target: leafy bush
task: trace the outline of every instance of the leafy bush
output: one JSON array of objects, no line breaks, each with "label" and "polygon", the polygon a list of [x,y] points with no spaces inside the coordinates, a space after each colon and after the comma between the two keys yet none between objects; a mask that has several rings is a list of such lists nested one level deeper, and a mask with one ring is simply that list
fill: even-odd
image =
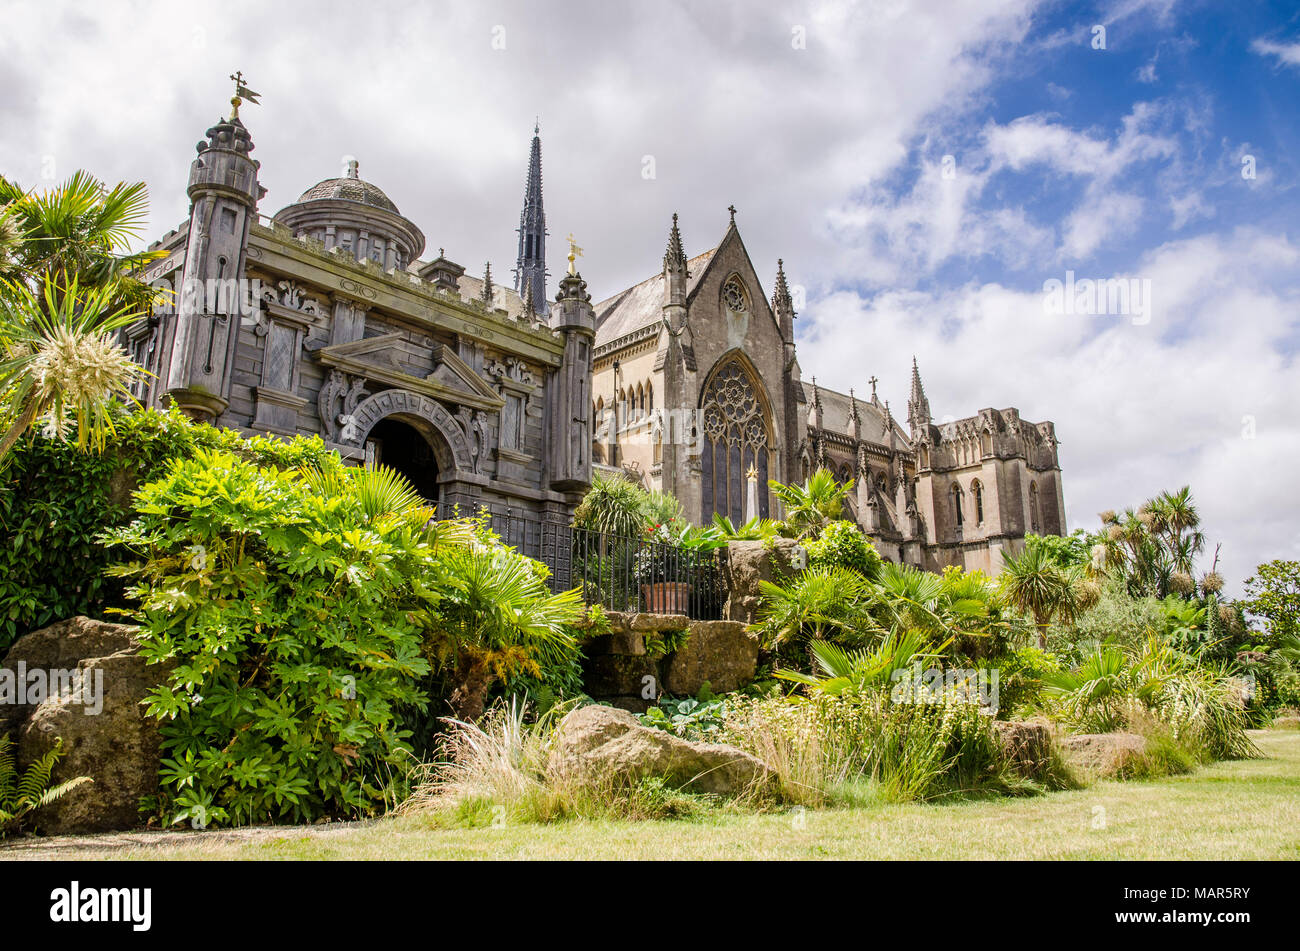
[{"label": "leafy bush", "polygon": [[839,567],[855,571],[869,579],[875,579],[879,573],[882,560],[875,548],[867,537],[854,523],[847,521],[833,521],[826,526],[819,537],[807,541],[805,545],[810,567]]},{"label": "leafy bush", "polygon": [[443,526],[426,533],[427,509],[387,510],[365,491],[368,470],[345,470],[334,456],[326,471],[352,490],[323,496],[301,474],[257,466],[224,452],[198,450],[193,458],[174,461],[164,477],[139,490],[136,521],[111,533],[110,539],[140,560],[119,570],[138,579],[129,593],[140,601],[142,654],[151,662],[178,661],[164,683],[148,696],[148,712],[162,721],[162,804],[167,822],[242,823],[370,814],[382,805],[389,775],[405,768],[410,753],[402,717],[428,704],[416,681],[430,670],[411,610],[439,602],[431,571],[440,550],[463,540],[469,530]]},{"label": "leafy bush", "polygon": [[660,729],[688,740],[713,740],[722,728],[726,714],[726,699],[712,696],[706,686],[707,697],[674,699],[669,697],[662,698],[657,706],[652,707],[638,718],[644,725]]},{"label": "leafy bush", "polygon": [[122,558],[122,553],[106,549],[96,540],[103,531],[126,524],[131,518],[132,494],[139,485],[161,476],[173,460],[192,456],[198,448],[224,449],[265,464],[293,467],[321,464],[330,454],[319,439],[301,439],[289,444],[270,438],[245,439],[237,433],[190,422],[178,410],[129,412],[117,406],[112,416],[114,434],[102,452],[78,450],[75,445],[33,434],[18,442],[0,470],[0,637],[0,654],[19,636],[58,620],[81,614],[103,618],[108,608],[125,606],[122,583],[104,572]]}]

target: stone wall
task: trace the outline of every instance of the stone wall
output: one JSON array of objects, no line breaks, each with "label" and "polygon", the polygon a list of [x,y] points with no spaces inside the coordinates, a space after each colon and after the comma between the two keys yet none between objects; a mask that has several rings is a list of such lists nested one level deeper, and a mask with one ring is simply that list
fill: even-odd
[{"label": "stone wall", "polygon": [[[601,702],[635,712],[644,712],[664,694],[694,697],[707,683],[716,694],[734,690],[747,684],[754,678],[758,654],[758,643],[747,631],[747,624],[734,620],[700,621],[678,615],[628,614],[609,612],[611,633],[594,638],[585,648],[584,687],[591,696]],[[680,645],[667,653],[656,648],[666,640]],[[681,632],[686,632],[684,641],[679,640]]]}]

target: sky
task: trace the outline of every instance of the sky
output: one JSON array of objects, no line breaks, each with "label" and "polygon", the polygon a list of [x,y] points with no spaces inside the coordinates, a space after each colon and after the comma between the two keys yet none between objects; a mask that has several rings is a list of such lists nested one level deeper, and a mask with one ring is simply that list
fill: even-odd
[{"label": "sky", "polygon": [[[146,181],[152,201],[151,239],[187,216],[185,186],[196,141],[228,107],[231,72],[241,69],[262,103],[243,107],[268,193],[259,210],[270,216],[317,181],[341,174],[349,157],[450,257],[477,274],[489,259],[497,276],[511,270],[533,122],[541,124],[550,270],[560,273],[569,232],[585,250],[579,266],[597,301],[657,271],[674,210],[690,255],[722,239],[730,205],[768,296],[779,256],[796,291],[799,359],[805,379],[864,395],[871,375],[901,419],[915,355],[937,422],[1015,405],[1025,418],[1056,423],[1069,527],[1096,528],[1098,511],[1135,505],[1161,490],[1190,483],[1231,592],[1264,560],[1300,557],[1300,377],[1294,364],[1300,337],[1300,5],[1171,0],[920,2],[440,2],[180,4],[9,0],[0,48],[0,173],[30,188],[52,185],[82,167],[109,181]],[[1088,281],[1106,282],[1112,296],[1088,297]]]}]

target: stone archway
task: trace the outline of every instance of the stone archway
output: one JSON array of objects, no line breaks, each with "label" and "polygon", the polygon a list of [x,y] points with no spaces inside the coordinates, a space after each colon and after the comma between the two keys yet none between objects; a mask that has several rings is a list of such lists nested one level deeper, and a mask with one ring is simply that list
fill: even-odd
[{"label": "stone archway", "polygon": [[435,456],[441,479],[472,473],[479,448],[464,431],[460,422],[439,403],[429,397],[403,389],[388,389],[374,394],[359,403],[345,421],[342,443],[358,447],[364,446],[366,438],[381,420],[394,417],[415,427],[426,439]]}]

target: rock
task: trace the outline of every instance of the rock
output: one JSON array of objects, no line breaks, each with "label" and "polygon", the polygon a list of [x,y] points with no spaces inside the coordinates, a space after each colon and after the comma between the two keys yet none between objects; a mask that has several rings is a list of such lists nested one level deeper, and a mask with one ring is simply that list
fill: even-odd
[{"label": "rock", "polygon": [[[62,753],[50,781],[54,785],[82,775],[94,781],[77,787],[61,799],[37,811],[33,823],[44,832],[60,834],[132,829],[140,825],[140,798],[157,792],[160,755],[157,722],[146,714],[141,700],[164,679],[171,665],[146,665],[129,626],[78,618],[32,633],[18,642],[6,660],[8,666],[21,646],[24,658],[34,658],[54,669],[79,653],[87,655],[74,661],[69,687],[35,705],[19,730],[18,762],[30,765],[62,739]],[[66,643],[56,643],[60,631],[66,635]]]},{"label": "rock", "polygon": [[639,613],[631,616],[629,622],[631,630],[637,632],[651,632],[660,633],[687,629],[691,623],[690,618],[684,615]]},{"label": "rock", "polygon": [[[109,655],[135,647],[134,635],[137,629],[131,625],[112,623],[78,616],[26,634],[14,643],[0,665],[0,670],[11,671],[16,682],[20,671],[72,671],[84,659]],[[0,703],[0,734],[10,734],[16,742],[18,730],[30,716],[36,704]]]},{"label": "rock", "polygon": [[729,594],[723,610],[723,618],[748,624],[756,621],[761,600],[760,583],[766,581],[774,583],[795,573],[791,563],[798,544],[794,539],[776,538],[772,542],[754,541],[735,541],[728,543],[725,557],[721,560],[723,584]]},{"label": "rock", "polygon": [[1117,732],[1102,734],[1085,734],[1066,736],[1059,741],[1062,748],[1084,766],[1106,775],[1112,775],[1121,771],[1132,762],[1145,756],[1147,743],[1145,738],[1136,734]]},{"label": "rock", "polygon": [[1281,716],[1275,718],[1272,722],[1272,728],[1279,729],[1300,729],[1300,716]]},{"label": "rock", "polygon": [[735,795],[775,782],[775,773],[751,754],[730,746],[686,741],[666,732],[642,726],[632,713],[606,706],[590,705],[570,712],[560,723],[552,749],[553,764],[560,769],[569,769],[598,781],[609,777],[626,783],[652,777],[662,777],[669,785],[717,795]]},{"label": "rock", "polygon": [[611,653],[586,657],[583,663],[583,681],[585,692],[594,697],[621,696],[642,696],[648,692],[650,699],[658,698],[663,689],[659,658],[646,655],[634,655]]},{"label": "rock", "polygon": [[1007,756],[1018,772],[1030,779],[1040,778],[1051,761],[1052,745],[1052,733],[1050,725],[1046,720],[1036,719],[1028,721],[994,721],[993,726]]},{"label": "rock", "polygon": [[664,667],[664,684],[666,692],[680,696],[696,696],[707,682],[715,693],[737,690],[754,679],[758,655],[758,641],[747,633],[746,624],[736,621],[697,621],[690,624],[690,635],[678,650],[669,655]]}]

